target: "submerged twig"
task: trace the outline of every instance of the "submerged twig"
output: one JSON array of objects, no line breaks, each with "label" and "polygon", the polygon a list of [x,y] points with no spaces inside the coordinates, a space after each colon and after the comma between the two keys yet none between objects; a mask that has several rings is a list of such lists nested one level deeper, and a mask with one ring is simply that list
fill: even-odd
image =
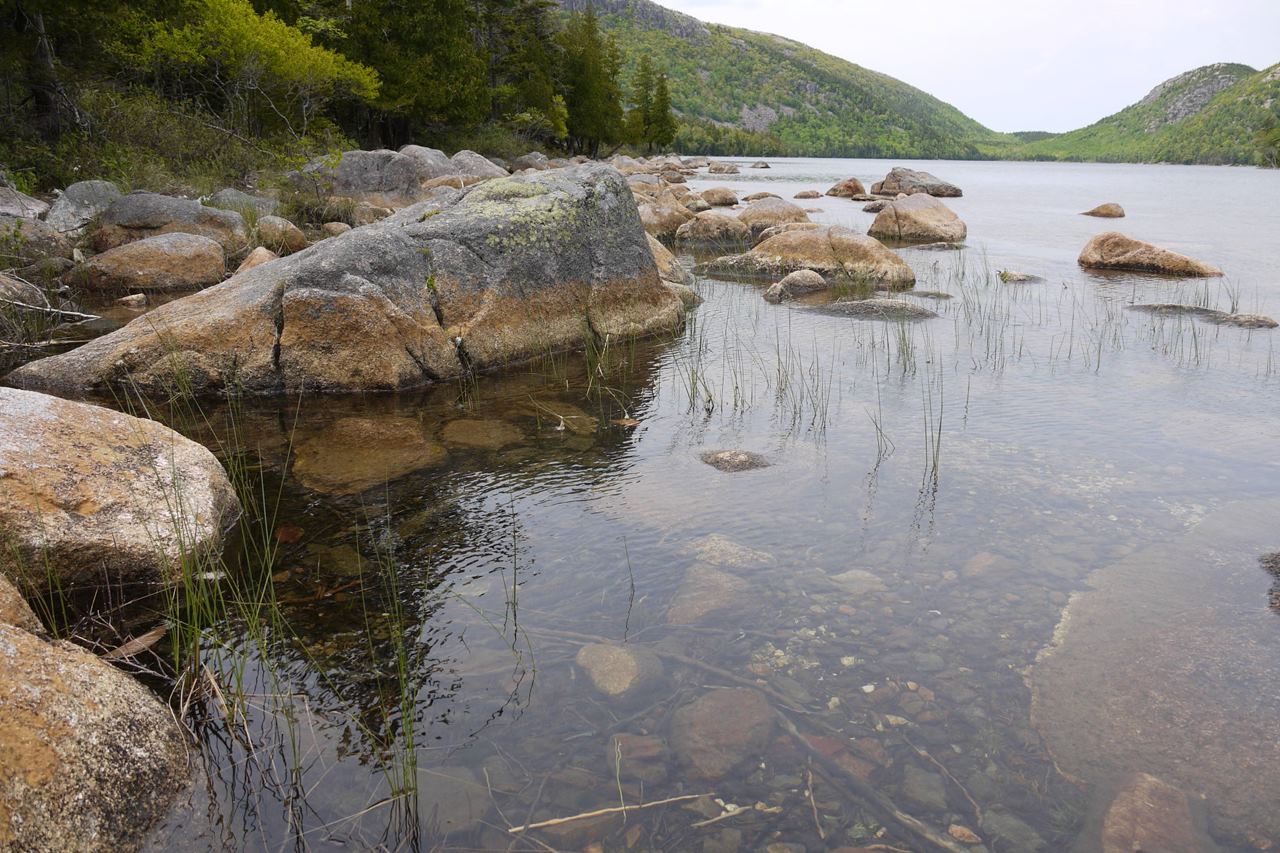
[{"label": "submerged twig", "polygon": [[507,831],[513,834],[520,833],[530,830],[557,826],[585,819],[640,810],[712,796],[714,793],[680,795],[678,796],[643,804],[618,806],[599,809],[570,816],[552,819],[511,828]]}]

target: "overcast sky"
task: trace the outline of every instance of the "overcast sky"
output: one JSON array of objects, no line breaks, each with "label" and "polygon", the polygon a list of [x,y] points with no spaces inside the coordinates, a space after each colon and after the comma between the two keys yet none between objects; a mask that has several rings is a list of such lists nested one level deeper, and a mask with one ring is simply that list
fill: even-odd
[{"label": "overcast sky", "polygon": [[1192,68],[1219,61],[1241,62],[1260,69],[1280,61],[1280,0],[933,0],[657,0],[662,4],[708,21],[783,35],[900,79],[942,99],[991,128],[1000,131],[1037,130],[1063,131],[1086,125],[1141,98],[1158,82]]}]

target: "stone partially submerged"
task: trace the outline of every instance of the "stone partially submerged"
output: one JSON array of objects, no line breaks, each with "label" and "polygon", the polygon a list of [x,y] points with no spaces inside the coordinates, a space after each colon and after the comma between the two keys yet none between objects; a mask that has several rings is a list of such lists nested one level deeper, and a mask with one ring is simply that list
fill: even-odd
[{"label": "stone partially submerged", "polygon": [[0,548],[0,571],[23,589],[33,590],[55,585],[65,591],[83,583],[173,580],[186,557],[219,552],[225,532],[239,514],[239,503],[223,468],[209,450],[162,425],[105,408],[11,388],[0,388],[0,529],[7,539]]},{"label": "stone partially submerged", "polygon": [[881,182],[874,183],[871,189],[872,194],[894,196],[900,193],[911,195],[922,193],[937,197],[961,197],[963,194],[960,188],[938,178],[930,173],[902,167],[894,167]]},{"label": "stone partially submerged", "polygon": [[907,242],[936,242],[955,243],[962,242],[967,236],[966,224],[943,203],[927,194],[917,194],[890,202],[878,213],[868,232],[872,237]]},{"label": "stone partially submerged", "polygon": [[935,318],[939,316],[933,311],[903,299],[878,297],[874,298],[836,301],[811,309],[817,312],[826,314],[851,317],[857,319],[889,321],[915,321]]},{"label": "stone partially submerged", "polygon": [[587,337],[631,337],[679,328],[685,314],[679,298],[661,284],[633,199],[622,177],[608,166],[590,165],[492,180],[464,191],[437,190],[437,200],[414,205],[387,219],[320,242],[306,250],[233,276],[222,284],[162,306],[118,330],[67,353],[32,362],[9,375],[11,384],[71,391],[128,386],[161,393],[179,378],[198,393],[221,393],[231,386],[253,394],[311,391],[386,391],[414,387],[583,345]]},{"label": "stone partially submerged", "polygon": [[1094,237],[1086,244],[1078,259],[1079,266],[1090,269],[1146,272],[1160,275],[1186,277],[1218,277],[1223,275],[1222,270],[1193,258],[1131,238],[1117,232],[1105,232]]},{"label": "stone partially submerged", "polygon": [[706,268],[711,273],[747,278],[779,278],[797,270],[810,269],[831,280],[839,280],[876,283],[897,289],[910,288],[915,282],[914,272],[900,257],[875,239],[838,226],[825,226],[814,229],[785,231],[762,242],[746,253],[723,257],[709,263]]},{"label": "stone partially submerged", "polygon": [[1125,212],[1119,203],[1103,203],[1088,211],[1083,212],[1082,215],[1104,218],[1121,218],[1125,217]]},{"label": "stone partially submerged", "polygon": [[773,226],[789,223],[804,223],[810,220],[803,209],[771,194],[758,197],[739,213],[738,217],[751,231],[754,237]]}]

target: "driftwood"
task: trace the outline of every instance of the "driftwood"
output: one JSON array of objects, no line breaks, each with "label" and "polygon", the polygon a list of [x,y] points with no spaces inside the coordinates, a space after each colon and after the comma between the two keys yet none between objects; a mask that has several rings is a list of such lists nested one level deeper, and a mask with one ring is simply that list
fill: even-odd
[{"label": "driftwood", "polygon": [[0,298],[0,303],[10,305],[25,310],[82,321],[91,320],[100,320],[100,316],[51,307],[34,305],[6,298]]}]

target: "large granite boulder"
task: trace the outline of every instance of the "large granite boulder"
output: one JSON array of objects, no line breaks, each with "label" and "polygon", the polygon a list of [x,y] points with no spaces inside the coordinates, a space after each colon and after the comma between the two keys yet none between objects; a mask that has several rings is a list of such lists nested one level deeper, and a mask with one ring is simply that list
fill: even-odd
[{"label": "large granite boulder", "polygon": [[511,163],[511,167],[513,171],[518,171],[528,169],[532,169],[536,171],[541,171],[552,168],[546,155],[541,152],[533,151],[515,158]]},{"label": "large granite boulder", "polygon": [[909,266],[896,254],[874,239],[839,226],[824,226],[816,229],[785,231],[759,244],[746,253],[719,258],[707,265],[708,272],[738,277],[777,279],[797,270],[810,269],[831,280],[865,282],[895,288],[908,288],[914,285],[915,275]]},{"label": "large granite boulder", "polygon": [[[417,145],[410,144],[401,147],[398,153],[412,161],[413,167],[413,177],[419,182],[428,182],[432,180],[461,174],[459,165],[440,150]],[[396,158],[392,158],[387,162],[396,162]]]},{"label": "large granite boulder", "polygon": [[0,527],[7,539],[0,551],[0,572],[24,589],[33,590],[55,585],[66,591],[83,584],[176,578],[184,558],[196,553],[217,553],[226,530],[239,514],[239,504],[224,469],[209,450],[162,425],[104,408],[13,388],[0,388]]},{"label": "large granite boulder", "polygon": [[384,208],[397,209],[425,199],[433,187],[444,184],[459,186],[467,182],[456,164],[440,151],[415,145],[406,145],[397,152],[386,149],[346,151],[334,166],[325,160],[315,161],[299,171],[290,173],[287,178],[297,187],[317,195],[351,199]]},{"label": "large granite boulder", "polygon": [[877,215],[868,232],[872,237],[907,242],[962,242],[967,235],[966,225],[954,212],[943,203],[926,194],[917,194],[888,203]]},{"label": "large granite boulder", "polygon": [[50,206],[45,202],[25,194],[10,186],[0,186],[0,214],[8,216],[37,219],[43,217],[48,211]]},{"label": "large granite boulder", "polygon": [[725,187],[713,187],[702,191],[701,198],[708,204],[713,207],[732,207],[738,204],[738,198],[734,191]]},{"label": "large granite boulder", "polygon": [[71,259],[73,253],[72,244],[65,236],[38,219],[0,214],[0,268],[14,268],[27,266],[51,258]]},{"label": "large granite boulder", "polygon": [[650,234],[662,240],[673,240],[682,225],[694,218],[694,214],[687,209],[670,193],[662,193],[653,201],[640,204],[639,213],[644,229]]},{"label": "large granite boulder", "polygon": [[451,161],[460,174],[469,177],[484,179],[507,176],[508,172],[491,161],[476,152],[464,149],[454,154]]},{"label": "large granite boulder", "polygon": [[101,180],[91,180],[74,183],[67,187],[54,201],[45,217],[45,223],[58,232],[66,234],[78,234],[99,215],[121,196],[121,191],[113,182]]},{"label": "large granite boulder", "polygon": [[754,236],[771,227],[787,223],[801,223],[809,221],[808,216],[802,208],[775,196],[765,196],[753,201],[738,214],[738,218],[749,228]]},{"label": "large granite boulder", "polygon": [[172,800],[186,787],[189,773],[186,739],[171,710],[138,682],[91,654],[67,642],[48,642],[14,625],[0,624],[0,849],[36,853],[133,850],[138,847],[146,831],[166,813]]},{"label": "large granite boulder", "polygon": [[269,215],[274,214],[279,206],[279,202],[275,199],[263,196],[256,196],[234,188],[225,188],[214,193],[205,199],[205,204],[216,208],[235,211],[244,214],[248,212],[258,215]]},{"label": "large granite boulder", "polygon": [[827,196],[843,198],[849,198],[862,197],[867,195],[865,187],[860,180],[855,177],[851,177],[837,183],[826,191]]},{"label": "large granite boulder", "polygon": [[715,211],[705,211],[682,224],[676,232],[676,240],[680,245],[729,248],[740,246],[744,248],[751,242],[751,232],[747,225],[736,217]]},{"label": "large granite boulder", "polygon": [[959,197],[963,195],[961,189],[927,172],[894,166],[882,181],[874,183],[870,191],[874,194],[895,196],[900,193],[908,195],[922,193],[937,197]]},{"label": "large granite boulder", "polygon": [[662,284],[679,297],[686,310],[694,307],[702,301],[692,286],[695,280],[693,275],[674,255],[669,249],[653,236],[646,234],[651,253],[655,261]]},{"label": "large granite boulder", "polygon": [[1117,232],[1105,232],[1094,237],[1086,244],[1078,259],[1079,266],[1090,269],[1148,272],[1160,275],[1186,277],[1220,277],[1224,273],[1216,267],[1181,254],[1128,237]]},{"label": "large granite boulder", "polygon": [[225,273],[225,259],[222,245],[207,237],[175,232],[142,239],[113,248],[92,257],[78,270],[70,274],[86,287],[101,290],[136,290],[159,291],[203,288],[221,281]]},{"label": "large granite boulder", "polygon": [[168,233],[194,234],[216,240],[230,254],[246,247],[247,233],[243,219],[239,213],[206,206],[197,201],[144,192],[134,192],[119,198],[103,211],[92,237],[94,249],[100,252],[137,240]]},{"label": "large granite boulder", "polygon": [[126,386],[162,393],[177,377],[199,393],[222,393],[231,385],[248,393],[391,390],[408,388],[583,345],[586,335],[628,337],[678,328],[684,319],[680,300],[661,284],[632,196],[620,174],[605,165],[590,165],[491,180],[462,191],[438,189],[434,200],[411,206],[384,220],[319,242],[307,250],[233,276],[222,284],[162,306],[118,330],[67,353],[31,362],[9,375],[11,384],[71,391]]}]

